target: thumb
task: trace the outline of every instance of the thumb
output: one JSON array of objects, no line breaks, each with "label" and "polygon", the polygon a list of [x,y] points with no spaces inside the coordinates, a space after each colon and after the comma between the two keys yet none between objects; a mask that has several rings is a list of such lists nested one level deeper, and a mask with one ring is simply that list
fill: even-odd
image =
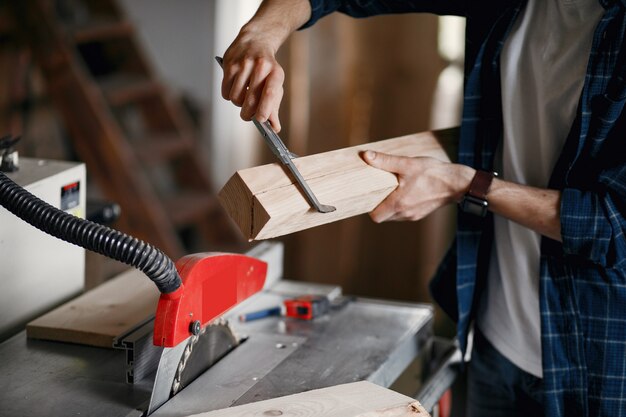
[{"label": "thumb", "polygon": [[403,163],[405,158],[379,152],[368,150],[363,153],[363,159],[370,165],[376,168],[382,169],[386,171],[397,173],[401,171]]}]

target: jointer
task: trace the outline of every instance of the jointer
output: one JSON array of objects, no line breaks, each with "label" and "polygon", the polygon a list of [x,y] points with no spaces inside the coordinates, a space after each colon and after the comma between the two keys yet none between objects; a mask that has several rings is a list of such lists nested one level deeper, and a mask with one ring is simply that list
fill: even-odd
[{"label": "jointer", "polygon": [[[431,410],[455,378],[460,357],[454,345],[433,337],[433,311],[431,305],[393,302],[343,296],[340,287],[282,280],[282,245],[273,243],[258,245],[249,255],[268,261],[269,271],[264,290],[231,309],[220,321],[228,324],[239,342],[226,355],[149,415],[156,416],[185,416],[345,383],[366,380],[384,387],[393,387],[394,382],[411,367],[422,366],[422,377],[412,385],[410,394]],[[95,417],[146,415],[153,388],[157,348],[141,341],[152,340],[152,322],[140,324],[134,333],[120,336],[117,345],[126,349],[105,349],[75,344],[29,339],[23,331],[0,345],[0,416],[32,416],[87,415]],[[278,305],[286,298],[305,294],[323,295],[343,302],[323,316],[307,321],[277,316],[246,322],[237,320],[238,315]],[[130,355],[135,368],[129,371],[127,362]]]},{"label": "jointer", "polygon": [[[62,240],[133,266],[152,282],[137,293],[130,291],[140,281],[111,280],[124,284],[111,292],[100,292],[109,282],[72,300],[31,322],[26,330],[0,342],[0,416],[55,416],[64,415],[117,416],[185,416],[297,393],[359,381],[369,381],[387,388],[411,365],[422,365],[424,375],[436,370],[418,392],[418,382],[408,389],[430,410],[454,378],[458,354],[453,344],[438,343],[432,333],[433,312],[429,305],[391,302],[344,297],[339,287],[282,280],[282,246],[268,243],[255,247],[249,254],[201,253],[186,255],[175,262],[156,247],[119,231],[85,220],[41,199],[0,171],[0,205],[11,213],[43,232]],[[334,307],[312,320],[299,320],[293,317],[274,316],[258,321],[240,323],[237,319],[240,315],[283,304],[296,308],[305,308],[287,301],[317,300],[321,297]],[[34,334],[35,322],[45,321],[50,315],[57,318],[47,335]],[[77,329],[90,337],[105,334],[105,343],[74,339]],[[146,301],[150,290],[156,292],[156,309]],[[138,305],[145,307],[138,318],[132,313]],[[73,327],[79,321],[86,327]]]}]

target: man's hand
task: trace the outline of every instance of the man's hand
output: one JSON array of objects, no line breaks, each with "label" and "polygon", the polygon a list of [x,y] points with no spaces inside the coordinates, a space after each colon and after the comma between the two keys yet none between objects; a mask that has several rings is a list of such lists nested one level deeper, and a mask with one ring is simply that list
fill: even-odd
[{"label": "man's hand", "polygon": [[376,223],[392,220],[420,220],[438,208],[447,204],[460,201],[467,190],[475,171],[469,167],[461,165],[442,162],[436,159],[427,157],[408,158],[395,156],[377,152],[368,151],[362,156],[369,165],[397,174],[399,186],[377,207],[369,214]]},{"label": "man's hand", "polygon": [[[447,163],[428,157],[409,158],[368,151],[362,156],[369,165],[397,174],[399,186],[383,202],[369,214],[376,223],[391,220],[419,220],[438,208],[450,203],[459,202],[467,191],[475,172],[473,168],[458,164]],[[489,203],[489,210],[496,214],[513,221],[552,239],[561,241],[560,207],[561,191],[544,189],[514,183],[495,178],[487,196]]]},{"label": "man's hand", "polygon": [[248,122],[253,117],[260,122],[270,121],[274,130],[278,132],[281,128],[278,113],[283,94],[284,71],[275,59],[275,55],[279,45],[278,41],[270,35],[243,29],[224,55],[224,77],[222,83],[222,97],[231,101],[237,106],[241,108],[240,117]]},{"label": "man's hand", "polygon": [[291,33],[301,26],[310,18],[311,11],[309,0],[265,0],[253,18],[241,30],[238,36],[226,51],[223,58],[224,77],[222,83],[222,96],[241,108],[241,118],[249,122],[253,117],[260,122],[270,121],[274,130],[278,132],[281,128],[278,113],[283,94],[284,71],[275,58],[278,49]]}]

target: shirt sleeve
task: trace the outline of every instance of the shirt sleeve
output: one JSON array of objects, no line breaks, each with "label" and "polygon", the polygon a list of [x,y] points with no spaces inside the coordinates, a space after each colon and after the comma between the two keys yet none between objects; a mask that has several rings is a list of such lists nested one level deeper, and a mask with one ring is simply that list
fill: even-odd
[{"label": "shirt sleeve", "polygon": [[309,0],[311,5],[311,18],[300,28],[302,29],[313,25],[316,21],[330,13],[337,11],[341,12],[353,17],[365,17],[384,14],[402,13],[423,12],[433,13],[441,15],[455,15],[464,16],[466,0],[415,0],[411,1],[407,0]]},{"label": "shirt sleeve", "polygon": [[626,266],[626,164],[622,163],[605,170],[599,175],[598,188],[590,191],[572,188],[565,188],[562,193],[561,206],[561,231],[564,254],[580,256],[604,267],[613,267],[620,268]]}]

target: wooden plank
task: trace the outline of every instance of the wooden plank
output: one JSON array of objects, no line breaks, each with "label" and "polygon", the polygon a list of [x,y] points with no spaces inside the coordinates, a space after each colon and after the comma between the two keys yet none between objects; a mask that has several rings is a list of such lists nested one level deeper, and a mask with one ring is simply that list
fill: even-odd
[{"label": "wooden plank", "polygon": [[228,181],[219,194],[220,202],[243,233],[250,241],[272,238],[369,212],[398,186],[397,178],[394,174],[371,167],[362,160],[360,153],[366,150],[373,150],[407,157],[428,156],[449,162],[458,132],[457,128],[438,131],[414,134],[295,159],[294,163],[321,203],[335,206],[337,210],[331,213],[319,213],[313,210],[282,166],[276,163],[240,170]]},{"label": "wooden plank", "polygon": [[194,417],[265,417],[269,416],[328,417],[431,417],[418,402],[411,398],[366,381],[361,381],[297,394],[220,410],[195,415]]},{"label": "wooden plank", "polygon": [[72,300],[52,311],[34,320],[27,325],[27,337],[111,348],[116,337],[125,333],[154,316],[158,299],[160,294],[156,286],[141,272],[135,269],[131,269]]}]

